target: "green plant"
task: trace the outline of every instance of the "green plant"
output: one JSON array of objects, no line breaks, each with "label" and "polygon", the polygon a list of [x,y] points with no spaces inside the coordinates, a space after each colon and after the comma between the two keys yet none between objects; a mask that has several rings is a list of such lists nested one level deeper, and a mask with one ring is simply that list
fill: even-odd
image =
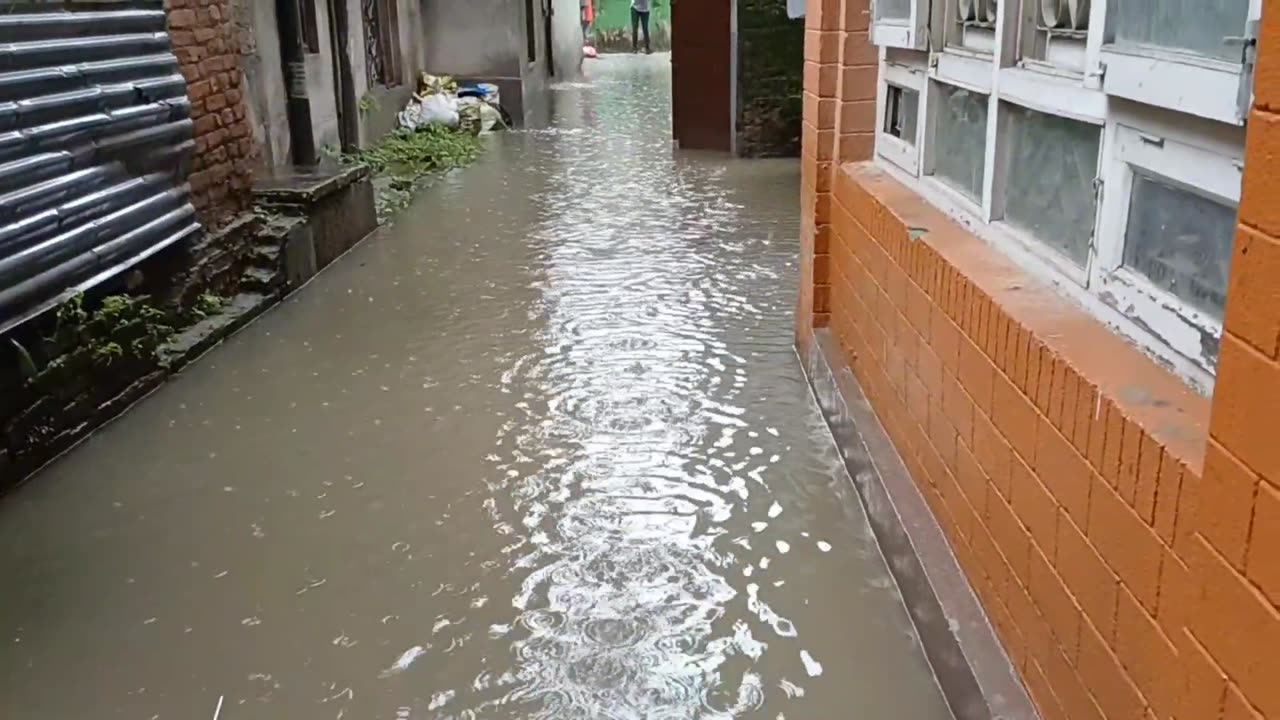
[{"label": "green plant", "polygon": [[94,363],[100,366],[109,366],[116,360],[124,356],[124,350],[117,342],[108,342],[95,346],[92,351],[92,358]]},{"label": "green plant", "polygon": [[374,184],[380,187],[375,203],[380,223],[412,203],[414,192],[426,178],[436,173],[468,164],[478,156],[482,147],[480,139],[466,132],[441,126],[430,126],[416,131],[400,130],[384,137],[377,145],[343,157],[345,162],[365,164],[384,181]]},{"label": "green plant", "polygon": [[358,111],[363,116],[376,111],[380,108],[380,104],[376,96],[371,93],[366,92],[361,98],[358,103]]},{"label": "green plant", "polygon": [[13,340],[19,359],[20,370],[27,382],[51,390],[73,378],[97,368],[107,367],[126,359],[148,362],[156,361],[159,347],[173,335],[176,319],[172,314],[150,304],[150,298],[146,296],[115,295],[104,298],[95,310],[85,309],[83,296],[77,295],[63,303],[55,314],[52,334],[44,338],[38,356],[47,360],[42,367],[35,361],[37,355]]},{"label": "green plant", "polygon": [[197,320],[205,318],[218,312],[226,303],[225,299],[215,294],[206,292],[198,296],[193,303],[189,312],[192,317]]},{"label": "green plant", "polygon": [[429,126],[415,131],[399,130],[389,135],[376,145],[348,156],[346,161],[367,164],[373,172],[380,174],[389,173],[402,177],[418,178],[432,172],[462,166],[474,160],[479,154],[482,142],[473,135],[440,126]]}]

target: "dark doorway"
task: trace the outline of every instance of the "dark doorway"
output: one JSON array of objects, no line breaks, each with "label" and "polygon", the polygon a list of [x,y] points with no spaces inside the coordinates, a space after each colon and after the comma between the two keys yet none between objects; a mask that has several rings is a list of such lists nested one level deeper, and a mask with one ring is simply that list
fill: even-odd
[{"label": "dark doorway", "polygon": [[548,75],[555,77],[553,34],[553,15],[554,11],[551,0],[545,0],[543,6],[543,21],[545,32],[545,49]]},{"label": "dark doorway", "polygon": [[672,17],[672,93],[673,135],[680,149],[732,150],[731,89],[733,82],[731,29],[733,0],[678,0],[671,3]]}]

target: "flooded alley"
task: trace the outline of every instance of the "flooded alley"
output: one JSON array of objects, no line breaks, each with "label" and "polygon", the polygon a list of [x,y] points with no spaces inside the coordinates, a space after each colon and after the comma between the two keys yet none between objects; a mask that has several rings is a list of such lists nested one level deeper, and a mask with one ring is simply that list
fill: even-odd
[{"label": "flooded alley", "polygon": [[550,128],[494,136],[480,164],[442,179],[394,224],[339,261],[309,285],[0,503],[0,717],[259,720],[582,719],[944,720],[951,718],[792,349],[798,242],[798,163],[672,152],[668,56],[589,60],[590,79],[553,90]]}]

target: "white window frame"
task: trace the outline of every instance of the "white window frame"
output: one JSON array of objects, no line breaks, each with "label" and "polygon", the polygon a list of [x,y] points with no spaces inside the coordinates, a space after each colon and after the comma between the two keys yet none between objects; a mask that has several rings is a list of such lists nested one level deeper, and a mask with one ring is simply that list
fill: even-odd
[{"label": "white window frame", "polygon": [[1001,37],[1001,19],[1005,13],[998,6],[1004,0],[964,0],[973,4],[976,12],[984,2],[996,2],[997,8],[996,28],[993,33],[992,46],[988,48],[979,48],[966,46],[957,42],[949,44],[947,37],[948,28],[957,23],[955,19],[959,0],[932,0],[930,6],[932,10],[930,34],[932,47],[940,49],[940,54],[948,54],[960,57],[968,57],[989,62],[990,58],[997,55]]},{"label": "white window frame", "polygon": [[1091,271],[1090,286],[1126,317],[1143,323],[1163,342],[1210,373],[1216,369],[1216,355],[1204,355],[1204,337],[1221,337],[1222,321],[1159,288],[1142,275],[1124,266],[1123,256],[1135,170],[1211,200],[1239,207],[1244,146],[1209,133],[1193,134],[1173,123],[1139,117],[1119,111],[1108,125],[1110,160],[1105,168],[1103,213],[1099,226],[1096,260]]},{"label": "white window frame", "polygon": [[[876,154],[913,176],[918,176],[920,148],[925,134],[926,90],[926,72],[923,65],[914,65],[889,59],[886,50],[881,48],[882,71],[877,94],[877,133]],[[895,86],[916,92],[918,102],[917,106],[916,135],[910,144],[885,132],[888,85]]]},{"label": "white window frame", "polygon": [[[1242,71],[1218,78],[1217,92],[1168,109],[1159,103],[1138,104],[1115,92],[1117,79],[1103,42],[1107,0],[1092,0],[1083,71],[1022,62],[1023,41],[1018,33],[1026,6],[1013,0],[1000,1],[995,46],[990,55],[942,45],[937,26],[931,26],[932,48],[915,52],[882,48],[878,96],[876,160],[918,193],[1016,261],[1036,277],[1057,288],[1115,330],[1124,334],[1203,393],[1211,389],[1217,359],[1204,352],[1207,336],[1220,337],[1222,322],[1163,291],[1139,274],[1123,267],[1124,243],[1133,168],[1220,201],[1238,205],[1244,141],[1237,105]],[[1003,102],[1097,126],[1101,135],[1095,222],[1088,261],[1082,266],[1003,219],[1003,201],[1006,185],[1004,153],[1008,152],[1009,136],[1003,129]],[[936,130],[936,82],[986,95],[989,103],[983,190],[979,203],[935,176],[932,163]],[[917,141],[913,149],[883,131],[887,84],[918,91]],[[1133,150],[1132,132],[1165,139],[1161,153]],[[914,0],[917,8],[933,8],[934,13],[953,11],[952,0]],[[1208,113],[1207,104],[1225,104],[1230,96],[1231,115]]]},{"label": "white window frame", "polygon": [[915,50],[923,49],[927,46],[929,21],[929,7],[928,0],[911,0],[909,18],[878,18],[878,5],[882,0],[870,0],[870,18],[869,35],[872,43],[879,46]]},{"label": "white window frame", "polygon": [[[1104,45],[1098,50],[1103,69],[1103,90],[1110,95],[1230,124],[1243,124],[1249,103],[1240,103],[1241,84],[1250,80],[1245,74],[1242,62],[1224,60],[1159,48],[1129,48],[1112,45]],[[1260,21],[1262,0],[1251,0],[1245,27],[1240,27],[1241,51],[1243,59],[1243,39],[1248,35],[1249,23]],[[1107,0],[1095,0],[1104,13]]]},{"label": "white window frame", "polygon": [[[1019,244],[1024,252],[1031,254],[1054,271],[1078,285],[1087,286],[1093,258],[1091,253],[1088,261],[1081,267],[1056,249],[1037,239],[1030,233],[1005,220],[1003,206],[1007,191],[1007,175],[1003,172],[1006,163],[998,161],[992,197],[992,218],[990,222],[1001,229],[1009,239]],[[1097,160],[1097,177],[1101,178],[1104,171],[1105,126],[1102,119],[1076,116],[1054,110],[1018,102],[1015,96],[1005,96],[998,99],[1006,103],[1020,106],[1042,114],[1052,115],[1095,126],[1099,134],[1099,156]],[[1090,243],[1092,248],[1096,242],[1101,202],[1095,201],[1095,222]],[[997,139],[997,156],[1012,151],[1011,143]],[[1003,113],[1003,108],[997,110]]]},{"label": "white window frame", "polygon": [[[921,166],[920,173],[925,183],[929,184],[935,192],[949,198],[950,203],[963,208],[985,221],[990,221],[989,191],[992,169],[992,137],[991,94],[977,87],[955,83],[931,77],[927,85],[927,107],[929,111],[923,123],[926,129],[921,147]],[[988,125],[984,153],[983,188],[978,198],[971,197],[938,176],[934,165],[937,121],[937,107],[939,103],[939,89],[941,85],[968,91],[986,96],[988,105]]]},{"label": "white window frame", "polygon": [[1050,75],[1077,81],[1084,79],[1084,87],[1097,90],[1100,86],[1102,73],[1099,56],[1105,21],[1106,6],[1104,0],[1094,0],[1090,3],[1087,27],[1084,31],[1085,42],[1081,67],[1069,67],[1057,64],[1048,59],[1028,57],[1028,36],[1038,34],[1041,14],[1041,2],[1021,3],[1014,52],[1016,57],[1011,64],[1021,70],[1038,74]]}]

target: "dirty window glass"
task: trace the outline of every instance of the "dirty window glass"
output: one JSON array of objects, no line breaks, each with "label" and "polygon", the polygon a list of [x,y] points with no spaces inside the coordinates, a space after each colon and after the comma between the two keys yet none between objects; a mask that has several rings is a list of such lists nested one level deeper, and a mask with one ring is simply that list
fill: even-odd
[{"label": "dirty window glass", "polygon": [[886,98],[885,126],[884,132],[914,146],[916,141],[919,95],[916,91],[888,84]]},{"label": "dirty window glass", "polygon": [[1164,48],[1185,51],[1225,60],[1239,61],[1241,57],[1241,46],[1227,44],[1223,39],[1242,35],[1245,28],[1250,0],[1114,0],[1107,6],[1117,46],[1152,45]]},{"label": "dirty window glass", "polygon": [[1091,233],[1095,220],[1095,201],[1094,182],[1097,173],[1101,130],[1096,126],[1005,104],[1010,134],[1010,156],[1008,182],[1005,201],[1005,219],[1082,267],[1087,263]]},{"label": "dirty window glass", "polygon": [[913,0],[875,0],[875,15],[877,19],[886,19],[907,20],[910,16],[910,4]]},{"label": "dirty window glass", "polygon": [[934,168],[936,175],[974,200],[980,201],[983,193],[984,163],[988,102],[987,96],[943,84],[937,84],[938,96],[934,153]]},{"label": "dirty window glass", "polygon": [[1232,245],[1236,208],[1135,173],[1130,203],[1128,224],[1125,236],[1124,264],[1151,280],[1155,285],[1196,308],[1218,318],[1222,317]]}]

